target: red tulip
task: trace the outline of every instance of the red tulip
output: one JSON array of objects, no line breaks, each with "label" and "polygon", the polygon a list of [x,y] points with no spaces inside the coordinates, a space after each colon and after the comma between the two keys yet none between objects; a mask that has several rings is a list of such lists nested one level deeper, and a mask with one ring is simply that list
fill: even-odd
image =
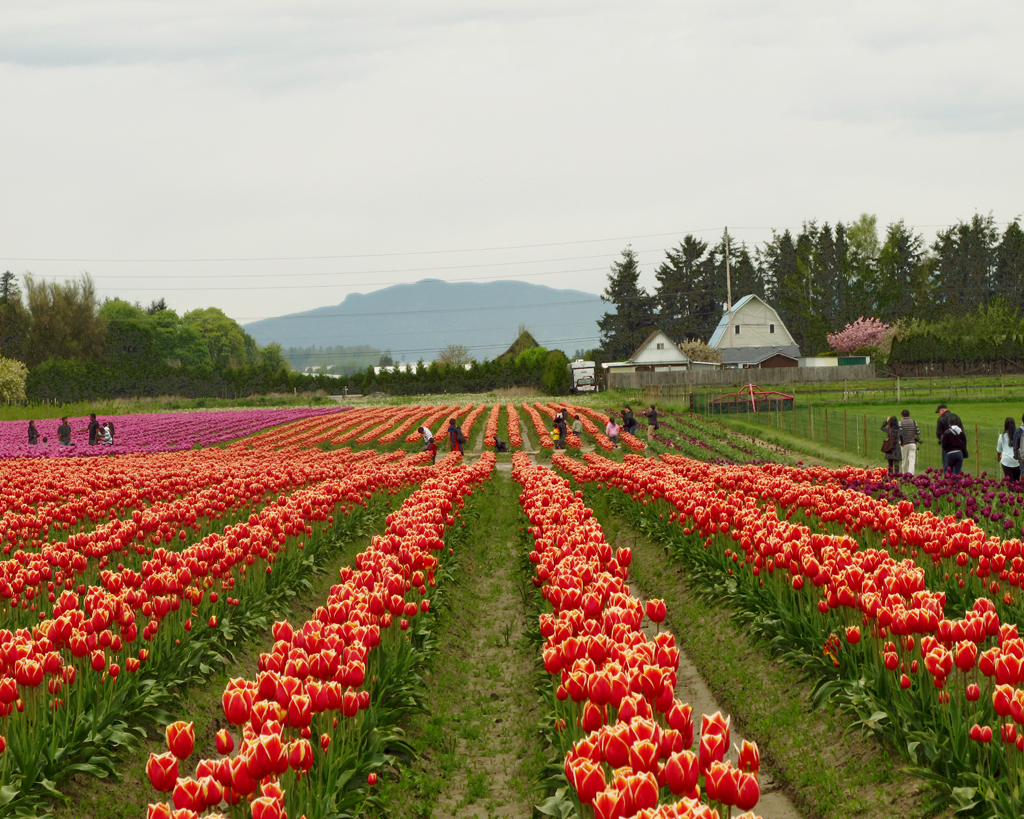
[{"label": "red tulip", "polygon": [[728,747],[724,738],[718,734],[705,734],[700,737],[699,751],[700,769],[702,774],[706,775],[713,763],[722,761],[725,753]]},{"label": "red tulip", "polygon": [[156,804],[149,804],[147,810],[147,819],[173,819],[171,808],[165,803],[158,803]]},{"label": "red tulip", "polygon": [[620,819],[623,815],[622,811],[623,809],[622,798],[620,792],[614,788],[608,788],[595,796],[592,803],[595,819]]},{"label": "red tulip", "polygon": [[646,602],[646,613],[649,619],[656,624],[660,624],[666,619],[667,611],[665,601],[660,599],[651,599]]},{"label": "red tulip", "polygon": [[372,786],[376,784],[378,780],[378,775],[374,772],[370,772],[367,777],[367,781],[368,785]]},{"label": "red tulip", "polygon": [[173,753],[168,752],[160,755],[151,754],[146,767],[147,773],[154,789],[161,792],[169,792],[173,790],[179,774],[178,760]]},{"label": "red tulip", "polygon": [[230,754],[234,748],[234,741],[232,736],[227,729],[220,729],[216,735],[216,745],[218,753],[225,755]]},{"label": "red tulip", "polygon": [[304,773],[309,771],[312,766],[314,761],[313,750],[308,740],[303,738],[292,743],[289,753],[289,765],[295,771]]},{"label": "red tulip", "polygon": [[727,763],[715,761],[711,765],[705,777],[705,788],[709,799],[730,806],[736,804],[737,786],[735,775],[737,772]]},{"label": "red tulip", "polygon": [[954,652],[954,661],[957,668],[961,671],[965,673],[974,668],[978,652],[977,645],[973,642],[964,640],[958,643]]},{"label": "red tulip", "polygon": [[252,815],[252,819],[287,819],[284,806],[278,799],[269,797],[260,797],[252,801],[250,806]]},{"label": "red tulip", "polygon": [[173,789],[173,801],[176,809],[186,809],[196,811],[202,811],[205,807],[202,783],[190,778],[185,778],[177,781]]},{"label": "red tulip", "polygon": [[854,645],[860,642],[861,636],[859,627],[855,626],[850,626],[846,628],[847,641],[850,645]]},{"label": "red tulip", "polygon": [[223,708],[226,720],[233,725],[242,725],[249,721],[252,707],[252,691],[237,689],[227,689],[224,694],[222,700]]},{"label": "red tulip", "polygon": [[753,809],[759,800],[760,794],[759,782],[756,776],[748,773],[742,773],[739,778],[736,793],[735,806],[743,811],[748,811]]},{"label": "red tulip", "polygon": [[1011,711],[1011,706],[1014,696],[1014,691],[1012,686],[1003,684],[1005,685],[997,685],[993,693],[993,705],[996,712],[1000,717],[1005,717],[1009,715]]},{"label": "red tulip", "polygon": [[165,733],[167,744],[171,753],[180,760],[186,759],[192,754],[195,742],[194,725],[190,722],[177,721],[167,726]]},{"label": "red tulip", "polygon": [[636,812],[646,809],[654,809],[658,803],[658,786],[656,778],[651,772],[637,773],[627,778],[629,794]]},{"label": "red tulip", "polygon": [[665,773],[666,783],[674,795],[688,794],[697,784],[699,777],[699,769],[697,757],[691,752],[685,750],[669,756],[665,764]]},{"label": "red tulip", "polygon": [[759,748],[756,744],[743,739],[738,755],[738,767],[742,772],[757,774],[759,770],[760,762]]}]

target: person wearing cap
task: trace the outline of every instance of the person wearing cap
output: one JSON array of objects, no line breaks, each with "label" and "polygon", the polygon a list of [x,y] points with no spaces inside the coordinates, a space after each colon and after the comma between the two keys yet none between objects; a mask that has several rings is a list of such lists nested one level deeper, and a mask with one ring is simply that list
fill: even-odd
[{"label": "person wearing cap", "polygon": [[[963,431],[963,423],[958,415],[948,410],[947,405],[941,404],[937,407],[936,412],[939,416],[936,428],[936,436],[941,444],[943,441],[943,436],[950,426],[954,425]],[[944,472],[949,468],[948,452],[944,444],[942,458]]]},{"label": "person wearing cap", "polygon": [[903,409],[899,425],[902,436],[902,454],[903,458],[902,469],[904,473],[914,475],[916,463],[916,452],[919,439],[919,429],[917,423],[910,416],[909,410]]}]

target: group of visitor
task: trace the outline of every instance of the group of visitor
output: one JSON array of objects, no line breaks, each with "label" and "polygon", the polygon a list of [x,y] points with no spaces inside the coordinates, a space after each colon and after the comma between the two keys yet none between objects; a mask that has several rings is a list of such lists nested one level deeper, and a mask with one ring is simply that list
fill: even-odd
[{"label": "group of visitor", "polygon": [[[887,461],[889,474],[915,474],[917,448],[920,443],[920,433],[918,425],[910,416],[909,410],[903,410],[899,419],[892,415],[882,425],[882,430],[887,435],[881,446]],[[957,414],[949,410],[946,404],[940,404],[935,411],[939,416],[936,426],[936,436],[942,451],[942,461],[943,471],[952,474],[961,474],[964,461],[969,457],[964,424]],[[996,453],[1007,480],[1020,480],[1021,466],[1020,448],[1024,429],[1024,423],[1018,428],[1013,418],[1006,418],[1003,431],[997,440]]]},{"label": "group of visitor", "polygon": [[[113,446],[114,425],[112,421],[99,422],[93,412],[86,428],[78,431],[88,433],[88,444]],[[57,429],[57,435],[59,446],[73,446],[72,437],[72,430],[67,418],[63,416]],[[40,434],[36,424],[35,420],[30,420],[28,428],[28,445],[39,445]],[[48,444],[49,437],[42,437],[42,444]]]},{"label": "group of visitor", "polygon": [[[622,423],[620,427],[616,415],[610,415],[606,425],[605,434],[617,448],[620,431],[635,436],[639,425],[630,406],[625,404],[622,413]],[[647,419],[647,432],[648,446],[654,439],[654,433],[659,427],[657,417],[657,411],[655,405],[651,404],[647,412],[641,414]]]}]

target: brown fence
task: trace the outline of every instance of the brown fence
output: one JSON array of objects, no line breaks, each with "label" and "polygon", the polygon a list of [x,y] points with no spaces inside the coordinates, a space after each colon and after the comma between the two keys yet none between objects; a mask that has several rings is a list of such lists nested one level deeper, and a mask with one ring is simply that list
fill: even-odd
[{"label": "brown fence", "polygon": [[665,372],[632,372],[626,373],[609,370],[607,377],[609,389],[643,389],[651,387],[706,387],[754,384],[759,385],[784,385],[798,383],[818,383],[871,380],[877,378],[874,364],[837,367],[813,367],[746,369],[701,369]]}]

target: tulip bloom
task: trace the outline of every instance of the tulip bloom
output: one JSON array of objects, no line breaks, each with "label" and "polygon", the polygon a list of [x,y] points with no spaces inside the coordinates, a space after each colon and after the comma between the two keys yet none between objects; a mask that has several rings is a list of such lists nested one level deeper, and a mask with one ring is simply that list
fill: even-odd
[{"label": "tulip bloom", "polygon": [[194,725],[190,722],[177,721],[167,726],[165,734],[168,747],[171,753],[180,760],[186,759],[192,754],[195,742]]},{"label": "tulip bloom", "polygon": [[234,750],[234,741],[232,736],[227,729],[222,729],[216,733],[216,745],[218,753],[224,755],[228,755]]},{"label": "tulip bloom", "polygon": [[697,784],[699,777],[699,767],[697,758],[692,752],[684,750],[669,756],[665,764],[665,773],[666,783],[672,792],[677,796],[690,793]]},{"label": "tulip bloom", "polygon": [[179,770],[178,760],[173,753],[168,752],[160,755],[151,754],[146,767],[147,773],[154,789],[160,792],[172,792],[178,778]]},{"label": "tulip bloom", "polygon": [[660,599],[651,599],[646,602],[646,613],[649,619],[656,624],[661,624],[666,619],[667,611],[665,601]]}]

